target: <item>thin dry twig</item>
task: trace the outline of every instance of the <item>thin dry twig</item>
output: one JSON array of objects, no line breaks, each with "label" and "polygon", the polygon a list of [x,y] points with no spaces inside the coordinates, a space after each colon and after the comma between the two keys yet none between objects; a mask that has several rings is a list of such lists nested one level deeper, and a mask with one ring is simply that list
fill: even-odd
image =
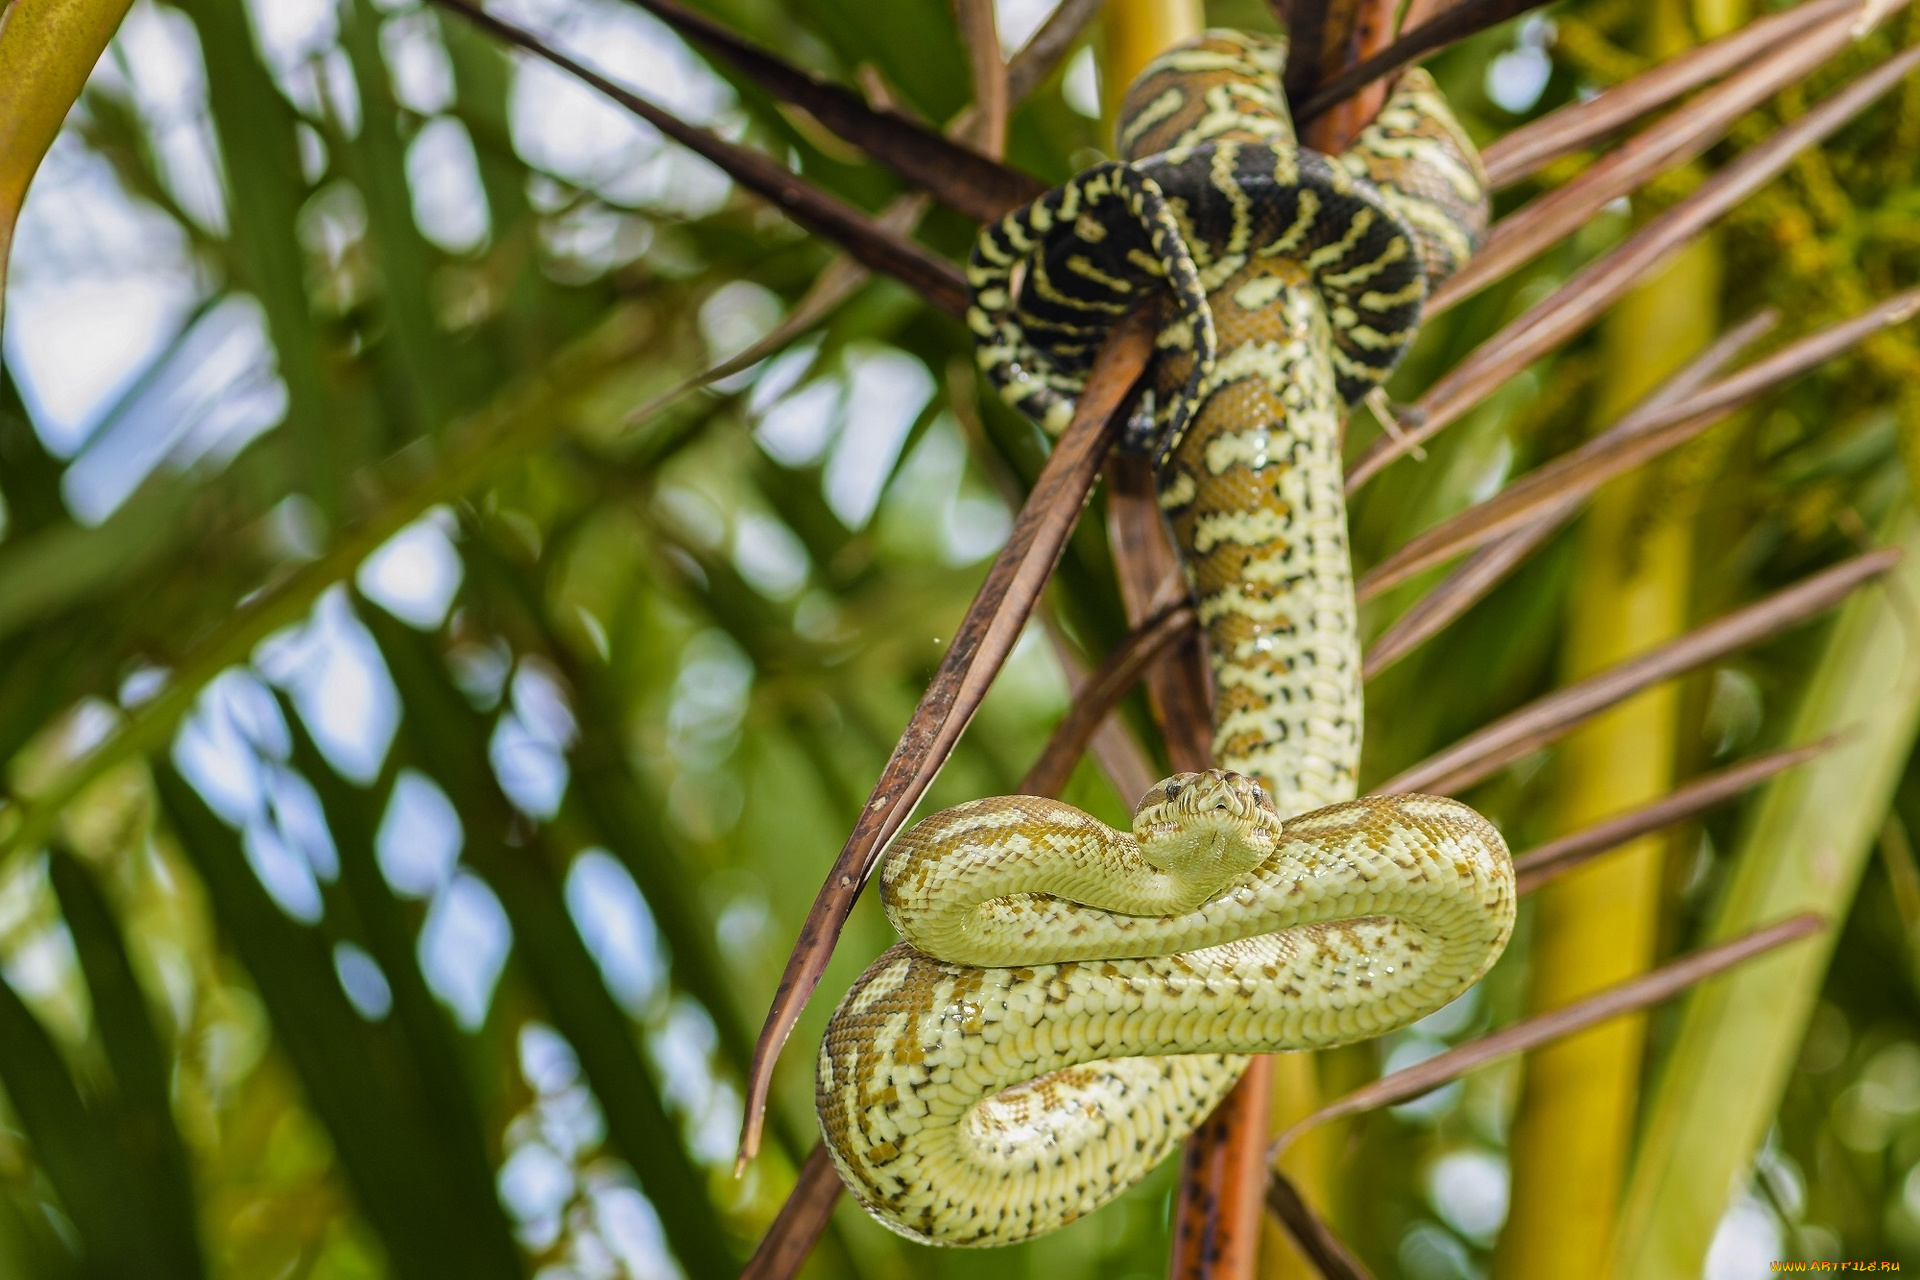
[{"label": "thin dry twig", "polygon": [[[1123,603],[1130,623],[1136,628],[1174,599],[1185,597],[1188,587],[1159,508],[1151,464],[1144,456],[1120,454],[1110,460],[1107,471],[1108,535]],[[1162,660],[1150,666],[1143,676],[1149,703],[1160,726],[1174,771],[1195,773],[1211,764],[1211,697],[1207,659],[1201,639],[1196,633],[1173,646]]]},{"label": "thin dry twig", "polygon": [[1399,436],[1379,438],[1349,469],[1347,487],[1352,492],[1412,446],[1423,443],[1533,361],[1562,345],[1730,208],[1777,176],[1801,150],[1817,143],[1889,91],[1920,61],[1920,48],[1907,49],[1860,78],[1707,179],[1693,194],[1656,218],[1616,248],[1578,271],[1567,283],[1476,348],[1417,401],[1410,422]]},{"label": "thin dry twig", "polygon": [[1117,326],[1094,365],[1071,425],[1058,441],[1006,544],[994,563],[810,911],[782,977],[750,1064],[740,1160],[742,1166],[757,1150],[772,1073],[779,1052],[821,976],[851,908],[889,840],[899,830],[949,754],[1024,627],[1058,559],[1153,352],[1153,324],[1137,312]]},{"label": "thin dry twig", "polygon": [[1551,841],[1513,859],[1517,894],[1525,895],[1585,864],[1589,860],[1645,834],[1678,824],[1724,802],[1783,771],[1822,755],[1838,742],[1838,735],[1830,735],[1815,742],[1758,756],[1696,779],[1654,802]]},{"label": "thin dry twig", "polygon": [[432,0],[501,39],[536,55],[571,73],[660,130],[665,135],[714,163],[747,189],[769,201],[807,229],[842,247],[861,263],[906,283],[934,307],[956,317],[964,315],[968,291],[959,269],[907,237],[886,229],[870,216],[810,184],[765,155],[688,124],[545,43],[532,32],[493,16],[473,0]]},{"label": "thin dry twig", "polygon": [[[978,382],[971,364],[956,358],[948,367],[948,401],[971,456],[1011,512],[1017,512],[1025,502],[1028,491],[992,446],[977,407]],[[1110,714],[1096,725],[1086,746],[1119,795],[1130,804],[1143,795],[1161,775],[1126,724]],[[1080,698],[1089,678],[1084,664],[1069,642],[1055,615],[1043,599],[1036,611],[1076,700]]]},{"label": "thin dry twig", "polygon": [[1481,151],[1491,185],[1497,190],[1513,186],[1554,161],[1602,139],[1686,93],[1738,69],[1828,17],[1861,9],[1861,0],[1805,0],[1791,8],[1753,20],[1729,34],[1689,50],[1585,100],[1571,103],[1511,131]]},{"label": "thin dry twig", "polygon": [[1822,916],[1806,912],[1689,955],[1562,1008],[1530,1018],[1371,1083],[1304,1117],[1279,1135],[1268,1151],[1269,1166],[1305,1132],[1327,1122],[1408,1101],[1501,1057],[1539,1047],[1603,1022],[1661,1002],[1693,985],[1777,947],[1811,935],[1827,926]]},{"label": "thin dry twig", "polygon": [[[1009,107],[1008,67],[1001,53],[993,0],[953,0],[957,24],[969,57],[975,117],[974,136],[985,156],[997,162],[1003,158]],[[1000,207],[999,214],[1029,202],[1045,189],[1035,178],[1033,194]],[[975,213],[976,220],[987,221],[998,214]],[[986,210],[991,201],[981,201],[979,207]]]},{"label": "thin dry twig", "polygon": [[1008,66],[1009,96],[1015,103],[1023,100],[1048,79],[1077,41],[1082,31],[1101,7],[1103,0],[1063,0],[1042,26],[1012,58]]},{"label": "thin dry twig", "polygon": [[1578,502],[1603,483],[1671,449],[1792,378],[1844,352],[1870,336],[1920,313],[1920,287],[1891,297],[1855,317],[1811,334],[1754,364],[1663,407],[1633,415],[1631,420],[1534,470],[1493,497],[1415,536],[1361,578],[1355,592],[1364,601],[1454,556],[1557,512],[1562,504]]},{"label": "thin dry twig", "polygon": [[1513,760],[1553,742],[1593,716],[1649,686],[1781,632],[1836,605],[1856,588],[1890,570],[1902,557],[1897,548],[1884,548],[1849,559],[1692,631],[1674,641],[1545,696],[1492,723],[1380,785],[1375,793],[1426,792],[1452,795],[1491,775]]},{"label": "thin dry twig", "polygon": [[824,1233],[844,1186],[823,1143],[816,1145],[801,1166],[793,1189],[740,1275],[739,1280],[790,1280],[799,1270]]},{"label": "thin dry twig", "polygon": [[1018,787],[1019,793],[1054,797],[1063,788],[1094,733],[1146,670],[1169,646],[1193,633],[1198,617],[1192,605],[1183,600],[1168,607],[1131,631],[1109,654],[1076,693],[1074,701]]},{"label": "thin dry twig", "polygon": [[[1384,78],[1362,87],[1346,98],[1333,104],[1303,125],[1299,134],[1304,144],[1327,155],[1342,153],[1375,117],[1385,101],[1389,85]],[[1336,63],[1341,66],[1352,65],[1383,51],[1394,37],[1397,0],[1359,0],[1347,11]]]},{"label": "thin dry twig", "polygon": [[[824,126],[942,203],[977,221],[989,221],[1034,199],[1047,188],[1040,180],[959,143],[900,112],[874,108],[847,87],[820,79],[747,42],[721,24],[672,0],[627,0],[654,14],[680,33],[735,66],[774,97],[806,111]],[[1003,94],[998,104],[1001,121],[1005,119],[1006,100]],[[989,47],[996,62],[1000,60],[997,40]]]},{"label": "thin dry twig", "polygon": [[1282,1224],[1301,1251],[1326,1280],[1374,1280],[1373,1275],[1313,1211],[1290,1180],[1270,1160],[1265,1200],[1268,1211]]},{"label": "thin dry twig", "polygon": [[1538,6],[1545,0],[1466,0],[1411,30],[1385,49],[1340,72],[1317,87],[1292,109],[1297,124],[1310,121],[1371,83],[1386,77],[1429,54]]},{"label": "thin dry twig", "polygon": [[[1579,500],[1568,498],[1550,508],[1525,527],[1499,537],[1476,550],[1444,580],[1408,608],[1366,648],[1363,663],[1363,678],[1372,679],[1454,620],[1500,582],[1581,507]],[[1617,438],[1639,431],[1652,415],[1694,392],[1724,366],[1777,325],[1778,314],[1767,308],[1727,332],[1628,411],[1604,436]]]}]

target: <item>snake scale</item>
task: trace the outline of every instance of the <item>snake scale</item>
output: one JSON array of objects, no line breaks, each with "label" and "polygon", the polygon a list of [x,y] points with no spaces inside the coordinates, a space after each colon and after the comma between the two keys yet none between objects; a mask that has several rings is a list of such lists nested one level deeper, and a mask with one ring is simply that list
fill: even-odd
[{"label": "snake scale", "polygon": [[1511,864],[1498,831],[1464,804],[1425,795],[1355,799],[1361,725],[1360,664],[1339,451],[1345,409],[1384,381],[1415,333],[1426,292],[1467,258],[1487,224],[1484,173],[1427,74],[1406,71],[1374,123],[1337,159],[1297,146],[1281,86],[1287,44],[1277,37],[1213,30],[1155,59],[1131,88],[1120,115],[1119,154],[981,231],[968,272],[979,364],[1009,402],[1057,434],[1106,334],[1137,305],[1159,308],[1148,426],[1131,445],[1154,452],[1161,500],[1198,598],[1215,680],[1213,770],[1166,779],[1141,799],[1128,834],[1058,801],[1022,796],[986,798],[935,814],[899,837],[879,868],[883,905],[905,940],[874,961],[832,1014],[817,1063],[816,1104],[831,1159],[856,1198],[888,1228],[925,1243],[993,1246],[1033,1237],[1086,1214],[1146,1175],[1233,1087],[1249,1054],[1337,1045],[1397,1029],[1445,1005],[1484,973],[1505,945],[1515,913]]}]

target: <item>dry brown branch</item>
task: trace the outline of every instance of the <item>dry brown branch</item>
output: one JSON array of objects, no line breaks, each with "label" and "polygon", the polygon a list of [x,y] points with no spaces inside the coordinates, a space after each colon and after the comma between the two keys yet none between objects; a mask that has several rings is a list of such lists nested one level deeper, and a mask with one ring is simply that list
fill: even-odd
[{"label": "dry brown branch", "polygon": [[[672,0],[628,0],[650,12],[682,34],[739,69],[777,99],[803,109],[819,123],[944,204],[977,221],[988,221],[1032,200],[1046,189],[1043,182],[963,145],[900,112],[875,109],[846,87],[822,80],[749,43],[719,23]],[[996,62],[1000,60],[997,40],[989,47]],[[1005,95],[999,101],[1000,120],[1005,120]]]},{"label": "dry brown branch", "polygon": [[[1296,123],[1309,122],[1375,80],[1380,80],[1435,51],[1538,6],[1543,0],[1465,0],[1408,32],[1384,50],[1348,68],[1318,86],[1305,99],[1293,107]],[[1290,95],[1295,92],[1290,69],[1289,82]]]},{"label": "dry brown branch", "polygon": [[962,273],[953,265],[903,235],[888,230],[866,214],[805,181],[765,155],[688,124],[550,46],[533,33],[489,14],[473,0],[432,0],[501,39],[536,55],[571,73],[660,130],[664,134],[717,165],[742,186],[774,204],[801,225],[841,247],[864,265],[902,281],[938,309],[956,317],[965,314],[967,291]]},{"label": "dry brown branch", "polygon": [[1835,745],[1838,739],[1830,736],[1816,742],[1759,756],[1697,779],[1654,802],[1548,842],[1513,860],[1517,894],[1525,895],[1596,857],[1641,835],[1678,824],[1741,793],[1783,771],[1821,755]]},{"label": "dry brown branch", "polygon": [[[977,407],[978,382],[971,363],[956,358],[948,367],[948,402],[973,460],[1011,511],[1019,511],[1027,496],[1026,489],[991,444]],[[1086,746],[1119,795],[1131,803],[1148,790],[1161,775],[1126,724],[1110,714],[1096,725]],[[1043,600],[1036,612],[1066,676],[1074,699],[1078,701],[1089,677],[1084,664],[1067,639],[1054,614]]]},{"label": "dry brown branch", "polygon": [[1022,794],[1054,796],[1063,788],[1094,732],[1149,666],[1173,644],[1192,633],[1198,620],[1193,607],[1182,599],[1132,630],[1077,692],[1072,704],[1018,787]]},{"label": "dry brown branch", "polygon": [[1313,1211],[1290,1180],[1269,1162],[1266,1201],[1267,1208],[1287,1231],[1301,1251],[1327,1280],[1373,1280],[1372,1273],[1351,1252]]},{"label": "dry brown branch", "polygon": [[1096,361],[1070,426],[1057,443],[1006,544],[995,561],[813,905],[785,969],[750,1064],[740,1162],[757,1152],[776,1057],[820,978],[857,896],[892,836],[899,830],[947,757],[1028,620],[1124,418],[1153,350],[1152,324],[1138,312],[1117,326]]},{"label": "dry brown branch", "polygon": [[1528,1019],[1383,1078],[1349,1094],[1303,1118],[1278,1136],[1269,1150],[1269,1166],[1304,1132],[1327,1122],[1408,1101],[1503,1056],[1536,1048],[1610,1019],[1642,1009],[1666,999],[1703,980],[1779,946],[1808,936],[1826,927],[1823,918],[1807,912],[1687,956],[1570,1005]]},{"label": "dry brown branch", "polygon": [[1182,1153],[1181,1188],[1174,1207],[1169,1280],[1253,1280],[1258,1255],[1264,1164],[1273,1088],[1273,1059],[1266,1055],[1253,1059],[1243,1077],[1185,1142]]},{"label": "dry brown branch", "polygon": [[[1367,647],[1363,662],[1363,678],[1370,680],[1456,619],[1508,575],[1580,508],[1577,500],[1567,499],[1551,507],[1531,524],[1504,535],[1472,552],[1448,577],[1413,604]],[[1769,309],[1762,311],[1726,333],[1648,395],[1605,434],[1615,436],[1635,431],[1653,414],[1697,390],[1723,366],[1774,327],[1778,314]]]},{"label": "dry brown branch", "polygon": [[1572,103],[1521,126],[1492,143],[1481,153],[1491,184],[1497,190],[1513,186],[1559,158],[1589,146],[1690,91],[1734,71],[1828,17],[1860,9],[1860,0],[1806,0],[1784,11],[1763,16],[1718,39],[1689,50],[1584,101]]},{"label": "dry brown branch", "polygon": [[1920,310],[1920,287],[1891,297],[1856,317],[1810,335],[1752,365],[1659,409],[1637,413],[1614,429],[1534,470],[1491,498],[1415,536],[1363,577],[1356,589],[1359,600],[1368,599],[1453,556],[1550,515],[1563,504],[1580,501],[1601,484],[1684,442],[1739,408],[1889,326],[1906,321]]},{"label": "dry brown branch", "polygon": [[1419,792],[1454,794],[1487,777],[1511,761],[1558,739],[1586,720],[1644,688],[1769,637],[1831,608],[1857,587],[1891,569],[1901,558],[1897,548],[1884,548],[1849,559],[1694,630],[1665,645],[1548,694],[1485,727],[1380,785],[1376,793]]},{"label": "dry brown branch", "polygon": [[1368,448],[1348,472],[1348,490],[1356,489],[1395,459],[1454,421],[1510,377],[1563,344],[1735,204],[1772,180],[1801,150],[1820,141],[1895,86],[1920,60],[1920,48],[1908,49],[1857,80],[1709,177],[1694,193],[1653,220],[1618,247],[1581,269],[1563,286],[1480,345],[1418,400],[1406,428],[1397,436],[1384,436]]},{"label": "dry brown branch", "polygon": [[[1378,113],[1385,100],[1389,86],[1384,78],[1361,88],[1352,95],[1331,106],[1301,127],[1300,136],[1306,145],[1325,154],[1341,154]],[[1351,21],[1341,34],[1334,65],[1349,66],[1381,52],[1392,41],[1397,0],[1359,0],[1351,9]]]},{"label": "dry brown branch", "polygon": [[1722,84],[1630,139],[1569,181],[1536,198],[1495,226],[1485,245],[1429,298],[1424,315],[1435,316],[1559,243],[1601,211],[1611,201],[1639,189],[1657,175],[1700,156],[1746,114],[1838,54],[1850,43],[1854,17],[1844,11],[1775,49]]},{"label": "dry brown branch", "polygon": [[1042,26],[1011,59],[1008,66],[1009,97],[1015,102],[1022,101],[1050,76],[1076,42],[1081,32],[1100,8],[1104,0],[1063,0]]},{"label": "dry brown branch", "polygon": [[799,1170],[794,1188],[740,1275],[740,1280],[788,1280],[798,1272],[826,1229],[834,1207],[844,1187],[823,1144],[816,1144]]},{"label": "dry brown branch", "polygon": [[[1121,454],[1111,459],[1107,472],[1108,533],[1122,598],[1130,623],[1136,627],[1187,591],[1186,582],[1159,508],[1151,464],[1143,457]],[[1208,666],[1202,640],[1197,633],[1174,646],[1160,662],[1149,666],[1144,676],[1149,703],[1162,730],[1172,768],[1182,773],[1203,770],[1211,764],[1211,697]]]},{"label": "dry brown branch", "polygon": [[[1086,745],[1086,750],[1123,800],[1131,806],[1162,776],[1157,766],[1144,750],[1127,724],[1110,712],[1094,729]],[[1089,677],[1084,665],[1074,653],[1056,619],[1044,606],[1036,612],[1046,629],[1050,642],[1065,673],[1074,698],[1078,698]]]}]

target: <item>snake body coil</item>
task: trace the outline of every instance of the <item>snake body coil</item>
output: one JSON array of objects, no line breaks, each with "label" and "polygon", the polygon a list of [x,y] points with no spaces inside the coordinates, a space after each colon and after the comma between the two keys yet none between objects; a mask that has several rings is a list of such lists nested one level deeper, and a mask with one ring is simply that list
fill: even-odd
[{"label": "snake body coil", "polygon": [[1423,795],[1355,799],[1361,720],[1359,656],[1338,445],[1345,407],[1385,381],[1413,336],[1428,289],[1465,261],[1486,224],[1485,181],[1476,156],[1424,72],[1407,71],[1377,119],[1341,158],[1298,148],[1280,88],[1286,45],[1276,38],[1215,30],[1156,59],[1131,89],[1121,114],[1121,162],[1099,165],[980,233],[969,272],[980,364],[1010,402],[1055,432],[1064,427],[1094,355],[1116,321],[1142,303],[1160,307],[1152,434],[1162,502],[1198,595],[1215,681],[1214,771],[1168,779],[1142,799],[1129,835],[1053,800],[997,796],[938,813],[901,836],[880,869],[884,905],[906,942],[878,958],[840,1003],[822,1044],[815,1092],[828,1151],[854,1195],[889,1228],[931,1244],[1009,1244],[1072,1221],[1146,1175],[1234,1085],[1249,1053],[1328,1046],[1382,1034],[1438,1009],[1477,979],[1504,947],[1514,913],[1511,867],[1499,834],[1468,807]]}]

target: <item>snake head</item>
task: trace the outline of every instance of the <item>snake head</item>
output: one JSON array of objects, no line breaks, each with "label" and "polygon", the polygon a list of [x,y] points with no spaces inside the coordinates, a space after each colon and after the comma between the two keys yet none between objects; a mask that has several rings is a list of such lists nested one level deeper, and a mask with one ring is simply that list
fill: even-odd
[{"label": "snake head", "polygon": [[1158,870],[1189,888],[1196,906],[1272,855],[1281,838],[1282,820],[1262,785],[1255,778],[1223,770],[1176,774],[1159,783],[1142,798],[1135,811],[1132,829],[1142,857]]}]

